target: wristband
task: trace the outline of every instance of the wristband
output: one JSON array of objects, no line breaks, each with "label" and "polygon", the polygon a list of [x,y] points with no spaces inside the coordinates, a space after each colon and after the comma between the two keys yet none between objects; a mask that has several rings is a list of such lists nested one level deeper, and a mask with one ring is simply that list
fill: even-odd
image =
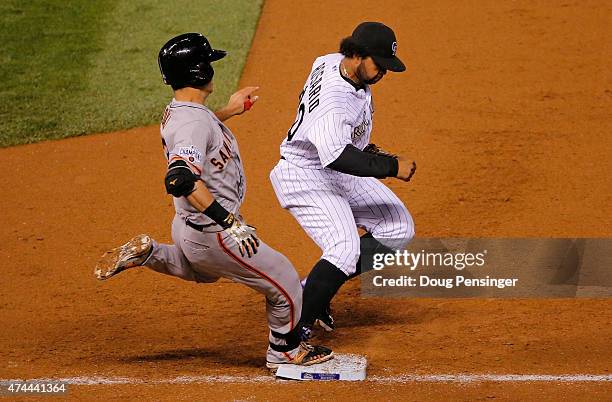
[{"label": "wristband", "polygon": [[226,229],[232,226],[235,218],[233,214],[228,211],[215,200],[214,200],[209,207],[204,210],[203,213],[214,221],[224,229]]}]

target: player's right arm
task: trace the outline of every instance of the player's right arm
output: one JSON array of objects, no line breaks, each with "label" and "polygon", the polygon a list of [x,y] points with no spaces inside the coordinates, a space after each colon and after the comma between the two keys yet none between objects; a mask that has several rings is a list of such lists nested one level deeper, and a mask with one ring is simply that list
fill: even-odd
[{"label": "player's right arm", "polygon": [[388,156],[377,155],[361,151],[352,144],[347,144],[344,149],[337,159],[330,163],[327,167],[342,173],[363,177],[372,177],[379,178],[396,177],[399,171],[399,161],[395,158]]},{"label": "player's right arm", "polygon": [[416,170],[416,162],[413,160],[400,155],[398,158],[398,172],[395,177],[401,180],[406,182],[410,181]]},{"label": "player's right arm", "polygon": [[363,177],[369,177],[382,178],[393,177],[405,181],[409,181],[414,174],[416,167],[416,163],[402,156],[396,157],[374,154],[362,151],[351,144],[348,144],[338,158],[328,165],[328,168],[347,174]]},{"label": "player's right arm", "polygon": [[223,122],[235,115],[239,115],[251,109],[251,108],[258,99],[259,97],[252,94],[260,87],[251,86],[243,88],[231,95],[227,105],[215,111],[214,113],[219,120]]}]

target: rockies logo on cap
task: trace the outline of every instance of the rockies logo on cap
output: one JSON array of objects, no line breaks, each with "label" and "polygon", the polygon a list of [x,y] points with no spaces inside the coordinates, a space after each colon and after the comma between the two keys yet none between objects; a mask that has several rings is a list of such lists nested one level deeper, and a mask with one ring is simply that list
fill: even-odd
[{"label": "rockies logo on cap", "polygon": [[393,56],[395,56],[397,51],[397,42],[394,41],[391,46]]}]

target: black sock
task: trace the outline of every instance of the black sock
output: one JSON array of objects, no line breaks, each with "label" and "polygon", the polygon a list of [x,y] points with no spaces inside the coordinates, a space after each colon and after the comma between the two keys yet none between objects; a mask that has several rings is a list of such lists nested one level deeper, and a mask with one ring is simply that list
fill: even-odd
[{"label": "black sock", "polygon": [[357,262],[356,272],[350,275],[347,280],[354,278],[373,269],[373,255],[379,253],[393,253],[393,250],[385,246],[374,238],[371,233],[367,232],[360,239],[360,256]]},{"label": "black sock", "polygon": [[303,302],[301,320],[302,325],[312,326],[317,317],[330,302],[333,297],[342,285],[347,279],[346,274],[327,260],[321,259],[315,265],[308,277],[303,293]]}]

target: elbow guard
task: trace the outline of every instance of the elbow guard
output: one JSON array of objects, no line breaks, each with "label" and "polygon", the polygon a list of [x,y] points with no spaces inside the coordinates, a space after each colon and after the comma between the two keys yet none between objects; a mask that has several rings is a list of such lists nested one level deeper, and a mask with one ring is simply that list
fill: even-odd
[{"label": "elbow guard", "polygon": [[165,178],[165,185],[167,193],[172,195],[177,198],[189,195],[195,190],[195,182],[199,179],[190,169],[185,161],[181,160],[178,160],[171,163]]}]

